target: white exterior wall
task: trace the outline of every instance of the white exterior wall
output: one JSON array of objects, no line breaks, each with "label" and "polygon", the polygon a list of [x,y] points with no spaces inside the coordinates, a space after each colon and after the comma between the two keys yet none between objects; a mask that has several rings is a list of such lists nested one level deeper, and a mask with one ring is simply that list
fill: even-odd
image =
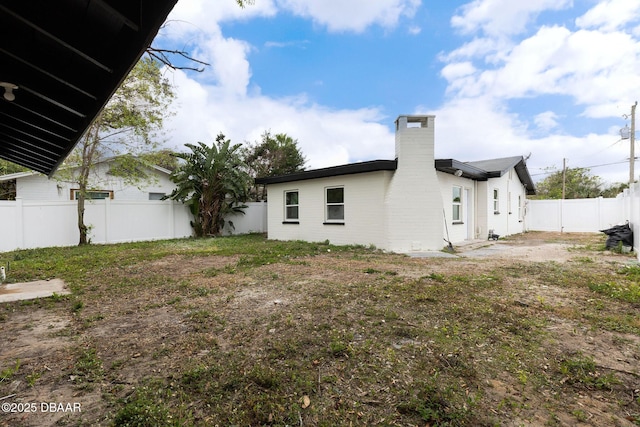
[{"label": "white exterior wall", "polygon": [[[441,250],[445,245],[443,238],[444,234],[443,205],[435,167],[434,148],[434,134],[435,116],[400,116],[396,122],[396,156],[398,160],[398,166],[390,183],[385,205],[387,221],[386,235],[388,240],[387,248],[392,251],[403,252],[434,250]],[[414,120],[425,120],[422,127],[409,127]]]},{"label": "white exterior wall", "polygon": [[[384,197],[391,175],[388,170],[332,177],[268,185],[268,235],[270,239],[285,240],[301,240],[315,242],[328,240],[333,244],[343,245],[348,244],[374,245],[382,249],[387,249],[384,234]],[[332,224],[325,224],[325,191],[326,187],[344,187],[344,225]],[[284,191],[299,191],[299,224],[283,223],[285,205],[284,200]]]},{"label": "white exterior wall", "polygon": [[488,227],[489,215],[493,216],[493,201],[489,200],[488,181],[476,181],[476,214],[475,237],[481,239],[486,239],[488,236],[488,231],[490,227]]},{"label": "white exterior wall", "polygon": [[[114,192],[114,200],[149,200],[149,192],[170,194],[176,184],[171,182],[168,175],[155,170],[151,172],[156,178],[148,182],[144,181],[140,183],[140,187],[125,185],[123,178],[107,175],[109,164],[99,164],[94,169],[90,178],[90,188],[101,190],[110,190]],[[49,179],[44,175],[37,174],[16,179],[16,195],[24,200],[57,200],[62,201],[71,199],[70,189],[78,188],[77,184],[68,183]]]},{"label": "white exterior wall", "polygon": [[[458,177],[447,173],[437,172],[441,193],[442,201],[444,208],[444,215],[446,222],[445,233],[444,238],[453,243],[458,243],[467,240],[475,238],[475,219],[476,213],[474,207],[476,198],[475,181],[466,178]],[[462,205],[461,222],[453,222],[452,218],[453,212],[453,186],[458,186],[462,187]]]},{"label": "white exterior wall", "polygon": [[[525,232],[525,224],[524,219],[525,211],[524,207],[526,200],[526,192],[514,169],[512,169],[499,178],[490,178],[486,183],[486,198],[487,202],[486,211],[487,220],[486,225],[479,223],[479,227],[484,228],[484,233],[480,234],[479,238],[486,238],[488,231],[492,229],[494,233],[503,236]],[[498,199],[499,203],[499,214],[495,214],[493,206],[493,193],[494,189],[498,189],[499,195]],[[522,208],[518,209],[518,195],[520,197]],[[479,193],[479,198],[484,196]]]}]

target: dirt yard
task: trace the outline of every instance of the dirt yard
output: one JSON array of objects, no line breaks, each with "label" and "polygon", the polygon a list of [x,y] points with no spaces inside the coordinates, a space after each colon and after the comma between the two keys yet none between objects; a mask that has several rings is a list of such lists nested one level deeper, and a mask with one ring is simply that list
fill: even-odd
[{"label": "dirt yard", "polygon": [[[583,234],[529,233],[507,240],[474,243],[456,248],[456,258],[416,258],[376,252],[331,251],[243,268],[246,255],[186,254],[179,247],[151,260],[94,269],[81,284],[73,284],[74,296],[8,303],[0,305],[0,404],[0,426],[96,425],[229,425],[239,419],[253,425],[325,425],[343,416],[345,425],[372,425],[631,426],[640,424],[640,304],[601,295],[580,282],[590,278],[600,283],[636,261],[633,257],[592,248],[603,243],[602,236]],[[124,424],[123,406],[150,389],[174,421],[155,424],[152,413],[146,422]],[[418,377],[422,372],[448,386],[437,391],[440,415],[423,394],[438,384]],[[240,378],[229,379],[230,372],[236,372]]]}]

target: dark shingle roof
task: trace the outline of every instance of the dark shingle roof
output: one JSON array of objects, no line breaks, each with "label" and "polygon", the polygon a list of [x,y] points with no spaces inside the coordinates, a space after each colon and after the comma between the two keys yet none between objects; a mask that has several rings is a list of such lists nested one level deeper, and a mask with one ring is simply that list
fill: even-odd
[{"label": "dark shingle roof", "polygon": [[[525,185],[527,194],[535,195],[535,187],[522,156],[509,157],[471,162],[462,162],[452,159],[435,159],[435,166],[438,171],[453,174],[460,170],[463,177],[480,181],[485,181],[490,178],[499,177],[507,173],[510,169],[514,168],[521,182]],[[312,179],[344,175],[385,170],[397,170],[397,160],[375,160],[366,162],[348,164],[333,167],[311,170],[290,174],[271,177],[263,177],[254,179],[257,184],[272,184]]]},{"label": "dark shingle roof", "polygon": [[508,157],[469,162],[462,162],[452,159],[436,159],[436,169],[442,172],[454,174],[458,170],[462,172],[462,176],[480,181],[485,181],[490,178],[501,177],[513,167],[524,186],[525,184],[527,195],[536,195],[535,186],[528,171],[524,157],[518,156]]},{"label": "dark shingle roof", "polygon": [[365,162],[355,163],[319,169],[309,170],[290,174],[271,177],[264,177],[255,179],[256,184],[271,184],[288,182],[312,179],[353,174],[386,170],[397,170],[397,160],[375,160]]}]

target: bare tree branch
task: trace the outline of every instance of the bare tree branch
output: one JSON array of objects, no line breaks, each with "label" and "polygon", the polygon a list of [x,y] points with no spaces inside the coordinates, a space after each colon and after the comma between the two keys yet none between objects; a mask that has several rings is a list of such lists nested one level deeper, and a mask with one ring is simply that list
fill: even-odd
[{"label": "bare tree branch", "polygon": [[207,66],[210,64],[192,57],[186,51],[178,50],[163,49],[149,46],[146,51],[147,54],[173,70],[189,70],[199,72],[204,72],[204,67],[177,66],[171,60],[170,55],[177,55],[195,63]]}]

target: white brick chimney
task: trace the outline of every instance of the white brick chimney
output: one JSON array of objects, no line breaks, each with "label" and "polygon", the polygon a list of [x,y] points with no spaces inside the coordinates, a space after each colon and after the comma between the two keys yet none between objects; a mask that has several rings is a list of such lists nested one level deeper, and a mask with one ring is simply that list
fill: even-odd
[{"label": "white brick chimney", "polygon": [[440,250],[445,246],[444,237],[444,215],[441,191],[435,169],[434,146],[434,129],[435,115],[402,115],[396,121],[395,147],[398,166],[390,183],[385,202],[386,224],[390,250],[400,252]]}]

